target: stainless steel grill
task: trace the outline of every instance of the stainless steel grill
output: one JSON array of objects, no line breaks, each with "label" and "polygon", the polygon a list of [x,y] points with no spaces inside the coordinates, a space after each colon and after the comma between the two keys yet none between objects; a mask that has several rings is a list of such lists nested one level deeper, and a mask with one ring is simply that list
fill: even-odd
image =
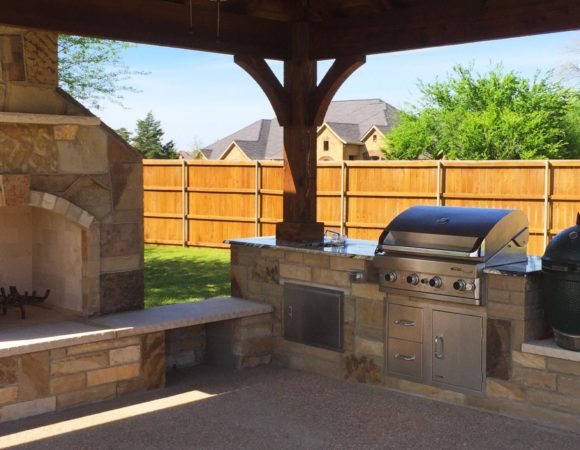
[{"label": "stainless steel grill", "polygon": [[379,269],[380,283],[384,290],[403,291],[408,295],[437,300],[481,305],[484,301],[481,273],[485,267],[495,266],[525,261],[527,257],[527,244],[529,237],[527,216],[519,210],[428,206],[415,206],[398,215],[385,229],[379,239],[374,262]]}]

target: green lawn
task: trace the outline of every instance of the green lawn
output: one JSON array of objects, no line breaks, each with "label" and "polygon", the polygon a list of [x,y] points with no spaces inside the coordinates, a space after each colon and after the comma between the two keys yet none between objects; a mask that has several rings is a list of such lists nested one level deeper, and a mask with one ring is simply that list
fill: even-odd
[{"label": "green lawn", "polygon": [[230,294],[230,250],[199,248],[189,248],[158,246],[145,246],[145,308],[197,300]]}]

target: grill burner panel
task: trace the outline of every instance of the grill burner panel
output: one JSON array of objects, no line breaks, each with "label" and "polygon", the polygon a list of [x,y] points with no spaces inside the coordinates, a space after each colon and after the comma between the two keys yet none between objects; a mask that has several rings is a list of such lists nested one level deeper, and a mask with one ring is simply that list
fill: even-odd
[{"label": "grill burner panel", "polygon": [[387,226],[380,237],[374,261],[379,270],[379,282],[383,290],[434,300],[480,305],[484,303],[484,299],[481,272],[486,267],[515,263],[527,260],[527,244],[529,236],[527,216],[519,210],[422,206],[415,206],[404,211]]},{"label": "grill burner panel", "polygon": [[[442,300],[473,303],[480,299],[480,279],[478,275],[477,266],[427,259],[416,259],[396,257],[390,258],[381,257],[379,282],[382,288],[404,290],[412,290],[423,295],[428,294],[429,298],[437,300]],[[442,299],[441,296],[450,296],[457,297],[457,299],[446,298]]]}]

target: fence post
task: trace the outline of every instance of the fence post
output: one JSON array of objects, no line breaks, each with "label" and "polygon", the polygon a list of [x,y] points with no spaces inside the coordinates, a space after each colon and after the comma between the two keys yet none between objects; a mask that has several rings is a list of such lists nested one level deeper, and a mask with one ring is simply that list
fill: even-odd
[{"label": "fence post", "polygon": [[255,233],[256,237],[261,236],[260,229],[260,217],[261,213],[260,208],[260,166],[260,161],[256,160],[255,165]]},{"label": "fence post", "polygon": [[547,246],[549,241],[550,223],[551,222],[550,217],[550,195],[551,173],[550,160],[545,160],[545,174],[544,197],[544,251]]},{"label": "fence post", "polygon": [[182,233],[182,246],[186,248],[188,239],[187,232],[187,215],[188,211],[187,198],[187,164],[185,159],[181,159],[182,173]]},{"label": "fence post", "polygon": [[441,190],[442,184],[442,165],[441,160],[437,160],[437,168],[436,183],[437,187],[436,198],[437,206],[441,206],[442,204],[441,194],[442,194]]},{"label": "fence post", "polygon": [[341,175],[340,192],[340,231],[341,235],[346,235],[346,229],[345,220],[346,222],[345,213],[345,190],[346,186],[345,179],[345,171],[346,163],[343,159],[341,162],[341,170],[340,177]]}]

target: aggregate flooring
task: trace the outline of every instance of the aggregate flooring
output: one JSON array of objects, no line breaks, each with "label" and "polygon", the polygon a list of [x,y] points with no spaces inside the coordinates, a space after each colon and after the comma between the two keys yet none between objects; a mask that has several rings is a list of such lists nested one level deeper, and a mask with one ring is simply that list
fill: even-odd
[{"label": "aggregate flooring", "polygon": [[238,372],[209,367],[199,367],[174,373],[170,378],[168,388],[54,414],[25,419],[0,425],[0,448],[53,449],[141,449],[422,449],[542,449],[580,449],[580,434],[559,431],[503,416],[390,391],[384,389],[293,370],[271,367]]}]

